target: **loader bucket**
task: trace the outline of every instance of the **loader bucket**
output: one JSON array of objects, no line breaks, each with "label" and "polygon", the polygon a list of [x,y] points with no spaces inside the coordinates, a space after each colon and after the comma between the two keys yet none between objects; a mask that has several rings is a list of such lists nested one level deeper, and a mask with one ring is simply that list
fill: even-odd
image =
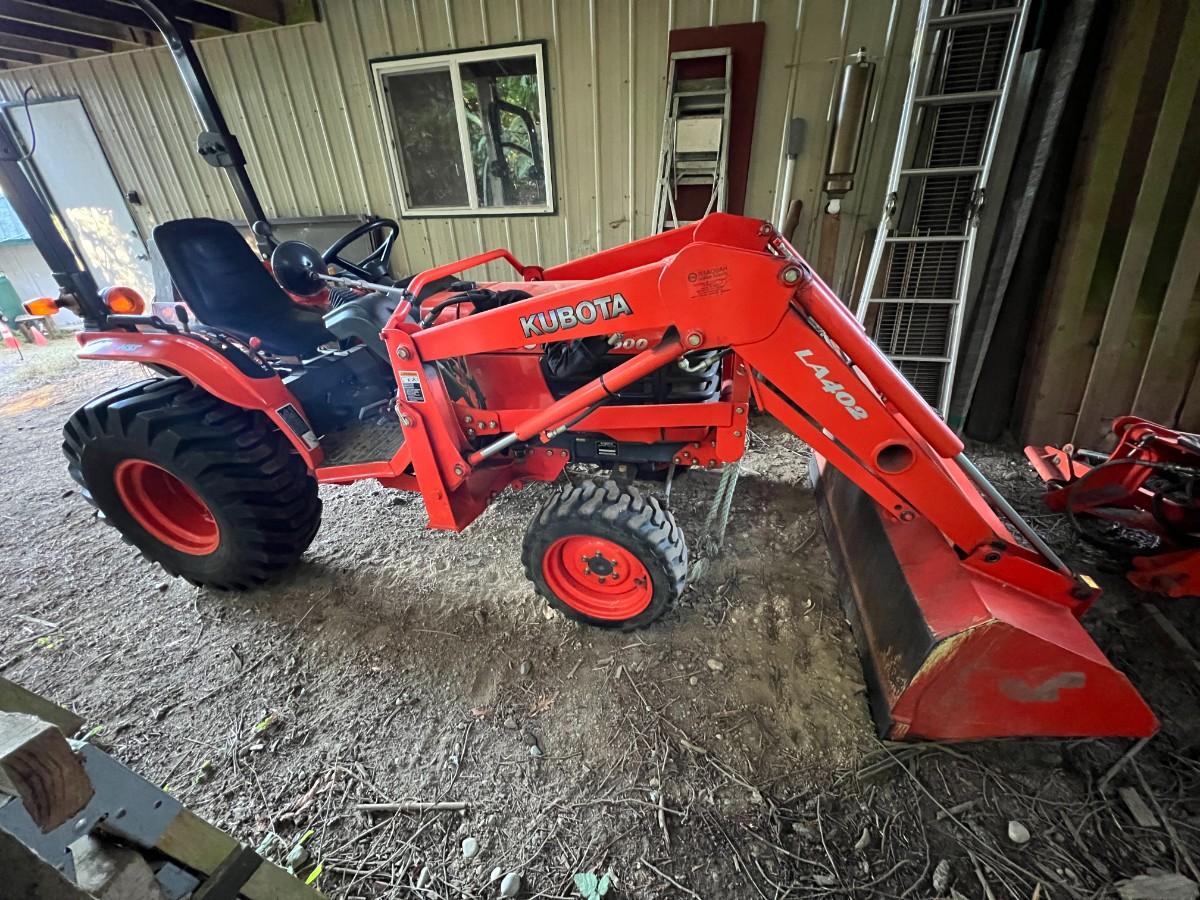
[{"label": "loader bucket", "polygon": [[1070,610],[966,569],[944,537],[924,519],[903,523],[882,515],[875,501],[818,456],[810,467],[823,525],[839,581],[844,609],[857,641],[867,680],[870,707],[880,736],[886,739],[978,739],[1019,736],[1073,737],[1106,736],[1145,737],[1156,732],[1158,721],[1126,677],[1112,666]]}]

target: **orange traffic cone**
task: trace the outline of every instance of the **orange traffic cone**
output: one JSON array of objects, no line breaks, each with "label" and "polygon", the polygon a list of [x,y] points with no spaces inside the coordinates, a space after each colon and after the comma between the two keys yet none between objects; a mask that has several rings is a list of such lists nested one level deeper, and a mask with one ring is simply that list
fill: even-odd
[{"label": "orange traffic cone", "polygon": [[36,346],[47,346],[49,342],[46,337],[36,325],[29,325],[29,331]]},{"label": "orange traffic cone", "polygon": [[18,340],[5,322],[0,321],[0,339],[2,339],[4,345],[10,349],[14,349],[20,352],[20,346]]}]

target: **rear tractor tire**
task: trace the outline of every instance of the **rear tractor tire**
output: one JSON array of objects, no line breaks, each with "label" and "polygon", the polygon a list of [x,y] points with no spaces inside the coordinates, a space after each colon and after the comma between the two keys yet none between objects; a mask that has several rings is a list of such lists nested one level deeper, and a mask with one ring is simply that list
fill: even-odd
[{"label": "rear tractor tire", "polygon": [[315,480],[287,440],[264,415],[222,402],[182,377],[170,377],[139,382],[101,395],[81,407],[64,426],[64,452],[71,477],[81,486],[81,493],[144,557],[194,584],[222,589],[244,590],[266,582],[294,565],[314,538],[320,523],[321,504]]},{"label": "rear tractor tire", "polygon": [[664,614],[681,594],[687,575],[687,551],[684,536],[672,514],[655,497],[610,479],[599,478],[564,486],[545,503],[529,527],[524,542],[522,558],[525,571],[537,591],[553,607],[571,619],[597,626],[627,630],[646,627]]}]

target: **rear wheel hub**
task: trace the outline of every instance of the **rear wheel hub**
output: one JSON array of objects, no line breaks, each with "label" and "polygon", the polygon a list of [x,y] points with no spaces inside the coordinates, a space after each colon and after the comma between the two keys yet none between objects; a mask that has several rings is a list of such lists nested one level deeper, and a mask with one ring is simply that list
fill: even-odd
[{"label": "rear wheel hub", "polygon": [[179,478],[160,466],[143,459],[127,459],[117,465],[113,473],[114,485],[121,501],[140,527],[158,541],[179,552],[195,555],[206,555],[216,550],[220,543],[220,531],[212,512],[204,501]]}]

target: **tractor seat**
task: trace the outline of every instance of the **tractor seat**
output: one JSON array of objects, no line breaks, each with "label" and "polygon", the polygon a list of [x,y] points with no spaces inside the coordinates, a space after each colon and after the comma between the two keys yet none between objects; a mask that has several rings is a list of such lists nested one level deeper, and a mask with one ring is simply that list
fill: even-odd
[{"label": "tractor seat", "polygon": [[319,311],[306,309],[293,302],[274,280],[266,267],[234,226],[226,222],[205,218],[189,218],[162,223],[153,230],[153,239],[178,293],[202,324],[245,341],[257,336],[265,350],[280,355],[307,358],[315,355],[320,345],[337,339],[326,329]]}]

